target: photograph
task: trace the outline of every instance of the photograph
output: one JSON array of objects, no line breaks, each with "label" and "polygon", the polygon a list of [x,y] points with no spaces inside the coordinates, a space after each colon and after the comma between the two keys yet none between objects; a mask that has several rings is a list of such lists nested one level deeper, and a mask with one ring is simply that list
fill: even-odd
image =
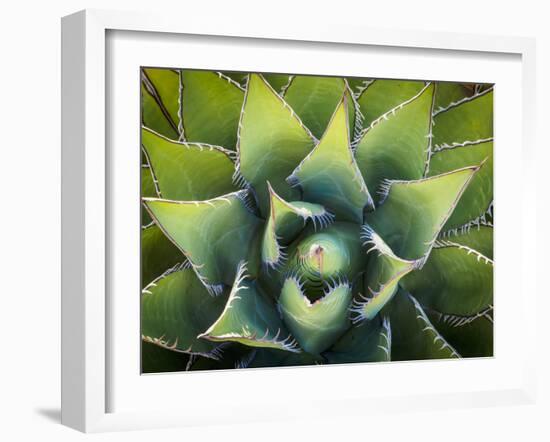
[{"label": "photograph", "polygon": [[2,16],[2,118],[4,212],[2,217],[4,357],[0,379],[0,441],[111,442],[191,441],[206,442],[354,442],[363,438],[405,442],[550,441],[550,353],[544,350],[550,340],[550,299],[544,287],[550,242],[549,174],[550,152],[545,135],[550,115],[550,28],[544,2],[461,1],[446,8],[437,0],[327,3],[286,0],[265,4],[250,0],[221,1],[23,0],[6,3]]},{"label": "photograph", "polygon": [[141,196],[141,244],[141,313],[141,374],[230,369],[269,368],[339,364],[493,357],[493,223],[493,104],[494,84],[410,79],[365,78],[280,73],[201,70],[177,67],[142,66],[135,90],[140,96],[140,148]]}]

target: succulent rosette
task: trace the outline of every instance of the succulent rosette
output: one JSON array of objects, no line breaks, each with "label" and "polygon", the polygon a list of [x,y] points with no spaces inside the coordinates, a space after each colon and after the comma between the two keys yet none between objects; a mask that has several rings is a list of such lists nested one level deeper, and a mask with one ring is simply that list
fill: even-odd
[{"label": "succulent rosette", "polygon": [[324,364],[492,356],[493,347],[493,215],[493,89],[491,85],[270,74],[251,74],[147,68],[142,70],[142,286],[141,303],[142,364],[144,372]]}]

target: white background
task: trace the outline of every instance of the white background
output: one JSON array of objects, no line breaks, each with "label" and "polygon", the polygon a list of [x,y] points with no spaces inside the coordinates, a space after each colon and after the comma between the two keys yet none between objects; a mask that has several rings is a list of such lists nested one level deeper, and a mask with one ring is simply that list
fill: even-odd
[{"label": "white background", "polygon": [[[0,329],[3,340],[0,361],[0,436],[5,440],[83,440],[85,436],[59,425],[59,355],[60,267],[59,263],[60,95],[60,16],[85,7],[149,10],[181,15],[183,23],[197,13],[221,15],[229,21],[252,20],[293,21],[307,20],[326,27],[333,21],[379,27],[536,36],[538,40],[538,93],[537,114],[540,152],[549,147],[544,134],[550,114],[544,103],[549,99],[549,85],[540,80],[550,77],[550,34],[547,12],[542,9],[543,2],[525,0],[502,7],[502,2],[461,1],[449,3],[438,1],[353,2],[340,0],[333,2],[282,1],[272,2],[202,1],[192,6],[189,1],[103,1],[99,0],[43,2],[22,0],[4,5],[0,18],[1,46],[0,84],[2,89],[0,111],[3,209],[0,219],[2,266]],[[539,314],[540,364],[539,403],[531,406],[428,412],[412,410],[408,413],[370,415],[359,421],[346,419],[229,426],[182,430],[168,430],[86,436],[98,440],[150,441],[152,437],[167,440],[276,440],[305,438],[313,440],[347,439],[468,440],[519,439],[528,441],[549,439],[547,421],[550,414],[549,328],[543,321],[550,306],[547,290],[540,283],[540,304],[532,307],[534,315]],[[548,185],[543,182],[548,174],[541,154],[538,163],[538,172],[528,184],[537,188],[540,196],[539,226],[548,225],[548,210],[541,202],[548,199]],[[548,248],[548,239],[540,235],[539,256],[532,259],[534,272],[537,264],[542,281],[543,250]]]}]

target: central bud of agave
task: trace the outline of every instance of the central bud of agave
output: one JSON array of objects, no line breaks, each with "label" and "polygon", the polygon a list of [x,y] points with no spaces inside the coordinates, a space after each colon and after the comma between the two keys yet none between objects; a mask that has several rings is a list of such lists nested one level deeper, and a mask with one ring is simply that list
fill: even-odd
[{"label": "central bud of agave", "polygon": [[306,289],[306,295],[313,301],[321,297],[328,284],[333,284],[338,279],[347,274],[350,268],[350,254],[345,244],[338,237],[325,233],[316,233],[304,239],[299,243],[291,260],[291,267],[301,277]]},{"label": "central bud of agave", "polygon": [[345,223],[336,223],[318,232],[307,234],[297,239],[289,248],[289,256],[286,275],[278,302],[279,308],[286,325],[306,352],[317,355],[330,346],[344,332],[348,325],[348,309],[352,296],[352,282],[359,272],[358,265],[364,267],[364,258],[360,256],[360,248],[357,241],[351,242],[352,238],[358,235],[357,226]]}]

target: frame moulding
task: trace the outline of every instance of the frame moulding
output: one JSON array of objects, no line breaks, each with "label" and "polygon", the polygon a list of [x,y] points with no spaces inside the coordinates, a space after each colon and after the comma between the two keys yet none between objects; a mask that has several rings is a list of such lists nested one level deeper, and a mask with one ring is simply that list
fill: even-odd
[{"label": "frame moulding", "polygon": [[[334,25],[327,30],[317,26],[296,27],[250,21],[237,26],[211,17],[197,17],[184,25],[174,17],[145,13],[86,10],[62,18],[62,381],[62,423],[83,432],[208,424],[207,415],[200,421],[187,422],[177,413],[106,413],[106,400],[109,387],[106,372],[108,359],[106,338],[107,316],[107,256],[106,245],[108,241],[107,219],[106,146],[106,33],[110,30],[139,31],[317,42],[394,47],[505,53],[520,55],[522,59],[523,103],[522,137],[523,173],[530,176],[535,167],[535,119],[533,113],[535,101],[535,39],[505,36],[490,36],[405,30],[393,30]],[[420,409],[490,406],[533,402],[535,397],[535,323],[527,325],[526,339],[531,360],[526,362],[526,375],[523,389],[465,394],[428,395],[414,399],[414,406]],[[526,187],[522,193],[525,198],[522,224],[533,226],[530,238],[524,238],[521,247],[523,274],[529,274],[525,257],[535,254],[536,194]],[[388,396],[374,404],[361,403],[362,412],[405,411],[412,403],[408,400],[401,406],[399,400]],[[526,281],[525,295],[535,303],[536,280]],[[359,408],[353,400],[343,400],[346,409]],[[323,404],[315,403],[313,407],[322,417]],[[259,419],[272,421],[272,417],[259,415]]]}]

